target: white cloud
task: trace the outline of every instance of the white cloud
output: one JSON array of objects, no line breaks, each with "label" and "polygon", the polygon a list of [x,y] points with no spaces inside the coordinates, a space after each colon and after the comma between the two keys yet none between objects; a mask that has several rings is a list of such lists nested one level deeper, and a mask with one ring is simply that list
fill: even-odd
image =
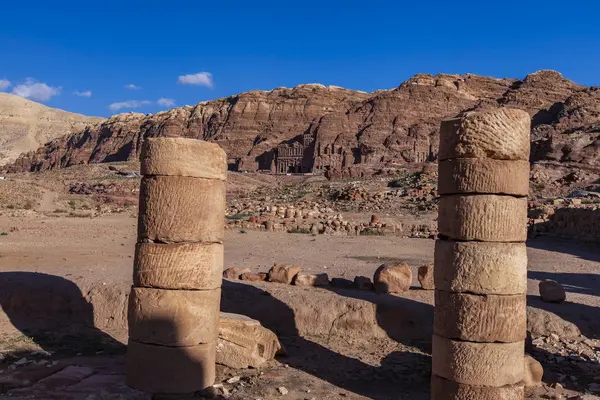
[{"label": "white cloud", "polygon": [[143,88],[140,87],[135,85],[130,83],[131,84],[128,84],[124,86],[126,89],[133,90],[139,90]]},{"label": "white cloud", "polygon": [[12,91],[12,94],[26,98],[38,101],[47,101],[52,97],[60,94],[61,88],[59,87],[53,87],[49,86],[45,83],[38,82],[32,78],[27,78],[24,83],[15,86]]},{"label": "white cloud", "polygon": [[77,91],[73,92],[74,95],[82,97],[90,97],[92,96],[92,92],[88,90],[88,91],[81,92]]},{"label": "white cloud", "polygon": [[185,85],[199,85],[208,87],[212,89],[213,85],[212,74],[208,72],[200,72],[198,73],[179,76],[177,83]]},{"label": "white cloud", "polygon": [[152,104],[152,102],[147,100],[129,100],[127,101],[111,103],[108,107],[110,110],[115,111],[125,108],[131,109],[134,108],[138,108]]},{"label": "white cloud", "polygon": [[172,107],[175,105],[175,101],[174,99],[166,98],[159,98],[157,102],[158,105],[166,107]]},{"label": "white cloud", "polygon": [[0,91],[6,90],[7,89],[11,86],[11,82],[5,79],[0,79]]}]

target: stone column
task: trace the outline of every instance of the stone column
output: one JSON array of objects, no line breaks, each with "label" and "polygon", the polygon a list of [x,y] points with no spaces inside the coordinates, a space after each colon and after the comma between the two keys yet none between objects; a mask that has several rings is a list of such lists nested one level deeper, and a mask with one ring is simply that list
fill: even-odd
[{"label": "stone column", "polygon": [[529,180],[530,118],[525,111],[502,108],[494,110],[468,114],[460,118],[442,121],[440,138],[438,190],[440,195],[438,222],[439,238],[435,247],[435,299],[432,376],[432,400],[521,400],[525,397],[522,384],[524,364],[524,341],[526,337],[526,281],[527,259],[525,243],[527,232],[527,199]]},{"label": "stone column", "polygon": [[223,246],[225,203],[226,155],[218,145],[194,139],[180,138],[151,138],[144,141],[141,158],[141,180],[138,226],[138,240],[135,252],[133,279],[128,311],[129,337],[126,366],[126,379],[129,386],[145,391],[160,394],[181,394],[194,392],[213,385],[215,377],[216,341],[218,334],[220,300],[223,264]]}]

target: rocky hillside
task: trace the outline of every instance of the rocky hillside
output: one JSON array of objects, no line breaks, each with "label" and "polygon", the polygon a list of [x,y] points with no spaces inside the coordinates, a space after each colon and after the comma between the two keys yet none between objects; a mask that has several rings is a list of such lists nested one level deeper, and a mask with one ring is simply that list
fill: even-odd
[{"label": "rocky hillside", "polygon": [[0,166],[14,161],[20,154],[37,149],[44,144],[53,139],[83,130],[88,125],[102,122],[103,118],[89,117],[48,107],[38,103],[10,94],[0,93]]},{"label": "rocky hillside", "polygon": [[178,108],[154,115],[122,114],[75,134],[52,141],[36,151],[22,156],[10,167],[9,171],[34,171],[79,164],[133,159],[139,156],[140,144],[144,136],[189,136],[217,142],[225,149],[232,165],[241,169],[252,170],[269,168],[277,144],[291,140],[309,131],[316,140],[311,154],[315,168],[349,169],[359,167],[375,167],[433,160],[437,157],[438,131],[441,120],[466,111],[506,106],[524,109],[532,115],[532,161],[552,161],[597,167],[600,154],[600,89],[581,86],[562,77],[560,73],[552,71],[538,71],[522,79],[500,79],[470,75],[417,75],[391,90],[366,93],[319,85],[302,85],[292,89],[276,89],[268,92],[254,91],[185,108]]}]

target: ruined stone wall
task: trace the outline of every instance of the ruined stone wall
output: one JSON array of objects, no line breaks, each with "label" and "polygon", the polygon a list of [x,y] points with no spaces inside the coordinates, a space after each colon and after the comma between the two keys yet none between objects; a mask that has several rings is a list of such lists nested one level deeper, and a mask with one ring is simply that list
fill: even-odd
[{"label": "ruined stone wall", "polygon": [[600,243],[600,205],[589,205],[591,206],[573,207],[568,207],[546,210],[546,213],[539,215],[535,215],[536,218],[530,218],[530,236],[547,235],[592,242]]}]

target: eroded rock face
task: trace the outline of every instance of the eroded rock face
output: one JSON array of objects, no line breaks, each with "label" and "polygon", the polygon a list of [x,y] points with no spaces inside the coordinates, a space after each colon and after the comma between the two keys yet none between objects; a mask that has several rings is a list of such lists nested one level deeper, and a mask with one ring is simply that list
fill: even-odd
[{"label": "eroded rock face", "polygon": [[112,117],[103,123],[49,143],[36,151],[22,156],[7,169],[11,171],[36,171],[79,164],[136,159],[139,155],[143,137],[182,136],[214,141],[226,151],[231,166],[242,170],[271,169],[277,145],[309,133],[313,141],[304,151],[315,171],[322,171],[328,166],[339,176],[354,176],[357,168],[392,163],[422,162],[437,159],[440,121],[472,110],[481,111],[505,106],[525,110],[532,118],[532,161],[544,160],[594,165],[600,157],[598,126],[600,122],[600,89],[583,87],[570,81],[554,71],[538,71],[527,76],[524,80],[491,78],[472,75],[416,75],[394,89],[367,93],[319,85],[301,85],[292,89],[281,88],[268,91],[253,91],[188,107],[177,108],[153,115],[123,114]]}]

